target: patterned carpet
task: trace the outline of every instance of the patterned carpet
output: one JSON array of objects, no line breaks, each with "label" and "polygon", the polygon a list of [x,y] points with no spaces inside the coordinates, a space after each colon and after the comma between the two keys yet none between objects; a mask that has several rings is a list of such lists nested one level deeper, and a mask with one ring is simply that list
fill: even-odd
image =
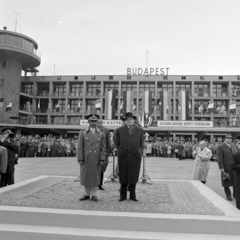
[{"label": "patterned carpet", "polygon": [[119,184],[110,182],[104,185],[105,191],[98,191],[99,202],[95,202],[91,200],[80,202],[79,199],[84,194],[83,189],[79,182],[73,182],[74,179],[61,177],[48,177],[7,192],[0,194],[0,205],[15,206],[37,207],[42,208],[75,209],[101,211],[131,212],[152,213],[177,214],[219,215],[225,215],[217,208],[204,196],[200,192],[191,182],[181,181],[162,181],[154,182],[154,185],[144,184],[141,183],[137,184],[136,194],[139,202],[134,202],[130,200],[118,202],[119,194]]}]

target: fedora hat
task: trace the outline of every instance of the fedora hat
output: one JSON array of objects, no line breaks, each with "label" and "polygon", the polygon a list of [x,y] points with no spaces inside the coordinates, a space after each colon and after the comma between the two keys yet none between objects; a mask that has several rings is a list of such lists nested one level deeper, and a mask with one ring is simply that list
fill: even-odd
[{"label": "fedora hat", "polygon": [[97,122],[100,117],[98,116],[100,115],[94,114],[88,114],[90,115],[86,116],[86,119],[89,121],[96,121]]},{"label": "fedora hat", "polygon": [[226,134],[224,138],[233,138],[231,134]]},{"label": "fedora hat", "polygon": [[128,112],[124,114],[126,115],[122,117],[123,122],[124,121],[128,118],[133,118],[134,120],[137,119],[131,112]]}]

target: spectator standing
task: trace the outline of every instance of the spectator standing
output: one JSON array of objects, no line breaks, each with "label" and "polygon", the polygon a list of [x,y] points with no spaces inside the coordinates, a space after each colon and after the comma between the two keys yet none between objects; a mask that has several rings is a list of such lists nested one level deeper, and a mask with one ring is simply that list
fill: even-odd
[{"label": "spectator standing", "polygon": [[233,201],[231,192],[230,187],[233,187],[233,198],[235,195],[234,176],[234,173],[231,166],[232,159],[232,155],[237,152],[236,148],[232,145],[232,136],[231,134],[227,134],[224,139],[224,143],[218,146],[217,151],[217,159],[220,171],[221,171],[221,177],[222,185],[224,188],[224,192],[225,190],[226,197],[229,201]]},{"label": "spectator standing", "polygon": [[193,152],[193,157],[195,158],[194,173],[194,180],[198,180],[205,184],[207,180],[208,171],[209,171],[210,160],[212,156],[212,154],[211,150],[207,148],[207,144],[205,141],[201,141],[199,144],[199,148],[198,146]]},{"label": "spectator standing", "polygon": [[238,150],[238,152],[233,154],[232,163],[231,161],[232,170],[236,171],[235,188],[236,205],[236,206],[240,211],[240,139],[238,139],[237,138],[236,143]]}]

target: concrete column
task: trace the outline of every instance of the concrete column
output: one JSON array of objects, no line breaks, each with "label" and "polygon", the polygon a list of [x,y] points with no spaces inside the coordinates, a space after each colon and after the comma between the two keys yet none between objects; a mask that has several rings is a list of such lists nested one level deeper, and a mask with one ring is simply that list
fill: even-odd
[{"label": "concrete column", "polygon": [[83,83],[83,117],[85,115],[86,111],[86,103],[87,89],[87,84],[85,80]]},{"label": "concrete column", "polygon": [[[103,97],[106,96],[106,91],[104,94],[104,84],[102,80],[101,82],[101,94],[100,98],[101,104],[101,108],[100,113],[101,111],[101,116],[102,118],[104,114],[105,115],[104,113],[103,115],[103,107],[104,109],[103,102]],[[106,102],[106,97],[105,100]]]},{"label": "concrete column", "polygon": [[137,101],[137,111],[136,112],[138,116],[139,112],[139,99],[140,95],[139,97],[140,93],[139,91],[140,85],[139,81],[137,81],[137,97],[136,95]]},{"label": "concrete column", "polygon": [[[119,90],[118,99],[119,97],[118,106],[118,116],[119,120],[121,116],[121,111],[119,106],[120,106],[121,99],[122,93],[121,94],[122,89],[121,85],[121,81],[119,81],[119,85],[118,92]],[[138,108],[138,105],[137,106]]]},{"label": "concrete column", "polygon": [[33,82],[33,96],[37,96],[38,84],[37,82]]},{"label": "concrete column", "polygon": [[171,135],[171,131],[167,131],[169,132],[166,132],[166,138],[168,141]]},{"label": "concrete column", "polygon": [[70,96],[70,86],[69,81],[66,81],[66,97]]}]

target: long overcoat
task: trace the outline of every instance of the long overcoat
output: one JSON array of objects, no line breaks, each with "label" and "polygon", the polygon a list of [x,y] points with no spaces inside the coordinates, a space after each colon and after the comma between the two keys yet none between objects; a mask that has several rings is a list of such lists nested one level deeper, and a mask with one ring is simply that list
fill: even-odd
[{"label": "long overcoat", "polygon": [[118,159],[119,175],[120,183],[127,184],[133,184],[138,182],[143,152],[144,132],[142,128],[135,126],[132,134],[129,134],[127,127],[126,125],[115,130],[114,137],[114,143],[118,151]]},{"label": "long overcoat", "polygon": [[182,154],[184,147],[182,144],[178,144],[180,145],[177,145],[178,153],[178,155],[182,156]]},{"label": "long overcoat", "polygon": [[234,174],[235,176],[234,170],[232,170],[231,166],[233,151],[233,145],[231,145],[232,147],[230,148],[226,143],[222,143],[224,144],[219,145],[217,149],[217,159],[219,167],[219,169],[222,169],[230,175],[230,180],[223,180],[223,175],[221,172],[221,176],[222,186],[225,187],[229,187],[234,185]]},{"label": "long overcoat", "polygon": [[108,165],[108,156],[111,151],[110,133],[109,129],[106,128],[102,126],[101,131],[104,132],[105,137],[106,151],[106,155],[104,163],[101,166],[101,172],[105,172]]},{"label": "long overcoat", "polygon": [[90,130],[90,128],[85,129],[87,130],[82,130],[79,135],[78,144],[77,154],[78,162],[83,160],[83,164],[80,165],[80,174],[81,182],[80,180],[81,185],[85,186],[94,187],[98,186],[100,183],[100,178],[101,166],[100,161],[104,162],[105,160],[105,153],[106,149],[104,133],[103,133],[96,128],[94,135]]},{"label": "long overcoat", "polygon": [[[212,156],[212,151],[206,147],[202,150],[199,148],[198,148],[193,151],[193,157],[195,158],[194,173],[194,180],[207,181],[207,177],[209,169],[210,160]],[[201,156],[201,160],[200,158]]]}]

